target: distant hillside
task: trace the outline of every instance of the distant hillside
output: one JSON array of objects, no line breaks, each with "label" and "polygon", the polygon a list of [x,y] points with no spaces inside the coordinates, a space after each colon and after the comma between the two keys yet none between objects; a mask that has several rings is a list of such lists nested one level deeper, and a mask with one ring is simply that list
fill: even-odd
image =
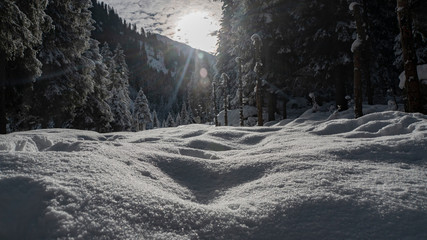
[{"label": "distant hillside", "polygon": [[[169,112],[176,113],[180,110],[181,106],[184,101],[191,106],[193,112],[198,114],[202,121],[210,119],[211,115],[209,101],[205,101],[210,98],[211,86],[210,81],[213,77],[215,73],[214,66],[216,61],[214,56],[206,52],[192,48],[185,44],[174,41],[166,37],[157,34],[145,33],[143,28],[137,30],[135,25],[129,24],[116,13],[114,9],[103,3],[96,0],[92,0],[93,7],[91,9],[95,28],[92,33],[92,37],[96,39],[102,43],[107,42],[112,50],[118,43],[122,46],[126,55],[126,61],[129,67],[130,73],[130,85],[131,97],[133,100],[141,87],[145,93],[150,103],[150,107],[158,113],[160,119],[165,119]],[[199,71],[204,67],[207,71],[207,76],[201,76]]]}]

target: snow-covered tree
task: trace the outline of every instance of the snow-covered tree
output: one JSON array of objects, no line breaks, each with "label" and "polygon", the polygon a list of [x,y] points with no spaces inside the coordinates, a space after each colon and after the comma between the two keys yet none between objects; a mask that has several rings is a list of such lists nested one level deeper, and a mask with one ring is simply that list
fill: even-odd
[{"label": "snow-covered tree", "polygon": [[180,113],[177,113],[175,120],[175,126],[178,126],[183,125],[182,120]]},{"label": "snow-covered tree", "polygon": [[111,123],[113,120],[113,116],[108,101],[111,97],[111,92],[106,88],[112,83],[108,77],[108,73],[107,68],[99,51],[99,42],[91,38],[90,43],[90,49],[83,55],[91,60],[92,70],[90,75],[94,82],[94,87],[93,92],[89,93],[85,105],[79,110],[73,125],[78,128],[93,130],[100,132],[107,132],[111,130]]},{"label": "snow-covered tree", "polygon": [[[26,83],[19,82],[13,79],[26,78],[31,80],[37,77],[41,74],[41,63],[37,57],[38,46],[42,44],[42,36],[51,26],[51,19],[45,14],[45,10],[47,2],[46,0],[35,0],[30,2],[9,0],[2,0],[0,3],[0,84],[0,134],[5,134],[7,122],[6,95],[6,88],[9,86],[15,87]],[[25,76],[22,75],[18,78],[10,78],[9,67],[11,65],[25,71]],[[11,102],[10,97],[7,102]]]},{"label": "snow-covered tree", "polygon": [[39,56],[43,64],[43,74],[37,82],[36,89],[41,95],[40,100],[48,105],[40,104],[38,110],[43,113],[44,120],[42,126],[47,127],[49,122],[53,122],[55,127],[69,127],[75,116],[76,110],[85,104],[88,94],[93,91],[94,83],[90,75],[91,71],[91,61],[82,55],[89,47],[89,43],[92,26],[91,12],[88,10],[91,5],[90,0],[82,0],[78,1],[70,0],[50,0],[45,12],[53,19],[54,30],[44,35],[43,46]]},{"label": "snow-covered tree", "polygon": [[141,131],[146,130],[147,123],[148,124],[153,122],[150,110],[148,101],[144,93],[141,89],[138,93],[134,103],[134,118],[136,126],[136,131]]},{"label": "snow-covered tree", "polygon": [[174,127],[176,126],[172,116],[171,113],[169,113],[164,126],[167,127]]},{"label": "snow-covered tree", "polygon": [[158,118],[157,113],[154,109],[152,116],[153,116],[153,128],[161,128],[162,126]]},{"label": "snow-covered tree", "polygon": [[130,111],[131,101],[129,94],[129,73],[127,65],[125,60],[125,56],[122,49],[120,45],[118,44],[114,52],[113,58],[113,69],[110,70],[110,79],[112,82],[112,97],[109,102],[114,118],[112,125],[115,131],[130,131],[132,126],[132,116]]},{"label": "snow-covered tree", "polygon": [[190,118],[188,112],[187,106],[185,102],[186,101],[183,101],[180,114],[178,114],[176,122],[177,126],[178,124],[178,115],[180,118],[179,125],[185,125],[190,124]]},{"label": "snow-covered tree", "polygon": [[[113,55],[107,42],[104,42],[101,49],[100,48],[100,52],[103,58],[102,57],[103,62],[106,66],[108,73],[108,78],[110,79],[114,72],[115,68],[115,64],[113,59]],[[110,84],[109,86],[108,84],[108,89],[111,90],[112,84]]]}]

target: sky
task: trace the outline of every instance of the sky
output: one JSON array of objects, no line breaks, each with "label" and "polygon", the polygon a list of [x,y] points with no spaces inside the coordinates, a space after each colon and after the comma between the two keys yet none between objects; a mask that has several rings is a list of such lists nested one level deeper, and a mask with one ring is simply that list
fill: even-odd
[{"label": "sky", "polygon": [[220,1],[206,0],[104,0],[104,2],[113,7],[121,17],[132,23],[136,23],[138,28],[143,27],[145,31],[164,35],[174,40],[185,43],[193,47],[212,53],[216,51],[216,47],[217,37],[213,35],[219,28],[219,23],[222,13],[221,8],[222,4]]}]

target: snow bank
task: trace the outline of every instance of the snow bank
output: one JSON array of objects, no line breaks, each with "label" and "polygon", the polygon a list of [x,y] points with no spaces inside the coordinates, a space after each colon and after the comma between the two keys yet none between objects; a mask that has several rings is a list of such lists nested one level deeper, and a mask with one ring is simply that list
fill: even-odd
[{"label": "snow bank", "polygon": [[[352,110],[339,113],[330,121],[328,113],[307,111],[299,119],[288,120],[271,127],[216,127],[204,125],[191,125],[133,133],[116,133],[102,134],[86,131],[55,129],[16,133],[0,136],[0,239],[426,239],[427,213],[426,203],[427,195],[427,121],[424,115],[388,111],[369,114],[356,120],[351,119]],[[363,109],[370,111],[388,108],[375,106]]]}]

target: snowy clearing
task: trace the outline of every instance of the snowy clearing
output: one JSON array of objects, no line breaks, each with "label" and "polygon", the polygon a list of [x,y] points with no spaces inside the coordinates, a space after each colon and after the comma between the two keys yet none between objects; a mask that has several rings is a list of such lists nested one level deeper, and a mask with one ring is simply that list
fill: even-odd
[{"label": "snowy clearing", "polygon": [[[425,115],[388,111],[372,113],[356,120],[351,119],[352,110],[330,117],[328,113],[314,113],[310,110],[294,121],[287,120],[270,127],[216,127],[205,125],[192,125],[133,133],[121,133],[99,134],[94,132],[60,129],[51,129],[16,133],[0,136],[0,239],[427,239],[427,119]],[[376,106],[365,110],[374,112],[387,107]]]}]

